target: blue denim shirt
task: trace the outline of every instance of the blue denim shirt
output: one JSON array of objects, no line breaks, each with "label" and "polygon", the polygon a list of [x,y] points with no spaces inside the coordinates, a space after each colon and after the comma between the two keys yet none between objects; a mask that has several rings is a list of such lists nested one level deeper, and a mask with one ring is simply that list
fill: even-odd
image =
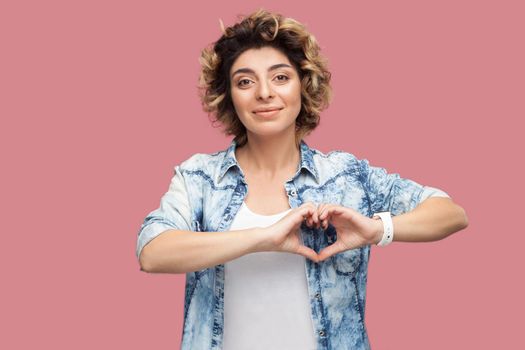
[{"label": "blue denim shirt", "polygon": [[[332,203],[351,208],[370,218],[376,212],[389,211],[395,216],[412,210],[424,199],[432,195],[449,196],[444,192],[435,188],[421,185],[411,180],[402,178],[397,174],[388,174],[384,168],[371,166],[366,158],[361,160],[349,153],[337,150],[325,154],[308,146],[304,140],[300,143],[301,161],[294,176],[284,183],[291,209],[297,207],[305,202],[322,203]],[[168,191],[161,199],[160,206],[148,214],[139,230],[136,252],[137,259],[144,246],[164,231],[172,229],[211,232],[227,231],[247,194],[247,184],[234,152],[237,144],[234,139],[226,150],[210,154],[195,154],[177,166]],[[308,291],[310,298],[310,308],[318,349],[370,349],[365,320],[366,284],[370,249],[368,245],[340,253],[320,263],[305,259]],[[182,350],[221,349],[222,343],[224,313],[224,264],[186,273]],[[326,230],[308,227],[303,223],[301,229],[302,243],[318,252],[336,240],[336,231],[330,224]]]}]

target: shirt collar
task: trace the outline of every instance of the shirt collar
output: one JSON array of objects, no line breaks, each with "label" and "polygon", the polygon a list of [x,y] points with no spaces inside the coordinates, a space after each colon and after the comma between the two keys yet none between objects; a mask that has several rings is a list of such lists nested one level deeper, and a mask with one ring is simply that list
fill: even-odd
[{"label": "shirt collar", "polygon": [[[315,166],[313,159],[313,155],[314,151],[310,148],[304,140],[301,140],[300,145],[301,162],[299,167],[294,177],[294,179],[303,168],[310,172],[318,183],[319,180],[318,172]],[[231,167],[236,166],[240,171],[240,167],[235,156],[235,150],[237,146],[237,142],[234,138],[226,151],[220,170],[219,177],[218,181],[220,182],[225,174]]]}]

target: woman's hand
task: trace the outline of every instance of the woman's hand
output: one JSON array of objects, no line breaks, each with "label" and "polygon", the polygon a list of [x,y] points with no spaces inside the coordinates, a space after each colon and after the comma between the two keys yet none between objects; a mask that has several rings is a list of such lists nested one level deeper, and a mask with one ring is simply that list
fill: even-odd
[{"label": "woman's hand", "polygon": [[[262,240],[258,247],[257,251],[277,251],[288,252],[302,255],[316,262],[320,262],[336,254],[368,244],[376,244],[381,238],[383,227],[381,220],[371,219],[350,208],[338,205],[324,203],[317,206],[311,202],[307,202],[291,210],[287,215],[273,225],[261,229]],[[337,233],[337,241],[326,247],[318,253],[303,244],[300,233],[300,227],[304,220],[308,226],[326,229],[329,223],[333,225]]]},{"label": "woman's hand", "polygon": [[316,204],[307,201],[300,206],[292,209],[289,213],[276,223],[270,226],[261,229],[262,241],[257,250],[260,251],[277,251],[293,253],[302,255],[316,262],[319,261],[317,253],[310,248],[303,245],[302,239],[300,233],[301,224],[306,220],[309,225],[313,223],[318,226],[319,222]]},{"label": "woman's hand", "polygon": [[383,226],[381,220],[375,220],[361,214],[353,209],[338,205],[332,204],[328,204],[322,203],[318,208],[317,212],[321,227],[325,230],[330,222],[334,227],[337,233],[337,240],[333,244],[326,247],[319,252],[318,257],[319,261],[323,261],[331,256],[344,251],[360,247],[369,244],[375,244],[380,241],[383,230]]}]

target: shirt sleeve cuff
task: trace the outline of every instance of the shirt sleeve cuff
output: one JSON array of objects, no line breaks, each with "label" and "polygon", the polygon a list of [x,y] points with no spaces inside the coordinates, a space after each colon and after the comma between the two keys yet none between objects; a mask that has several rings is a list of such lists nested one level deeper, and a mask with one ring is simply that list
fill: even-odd
[{"label": "shirt sleeve cuff", "polygon": [[445,192],[437,188],[432,187],[428,186],[424,186],[424,188],[422,194],[420,198],[420,202],[421,202],[430,197],[446,197],[450,198],[450,196]]},{"label": "shirt sleeve cuff", "polygon": [[154,222],[149,224],[139,233],[137,241],[136,256],[138,260],[140,258],[140,254],[145,245],[147,244],[156,237],[165,231],[174,229],[173,226],[166,223],[160,222]]}]

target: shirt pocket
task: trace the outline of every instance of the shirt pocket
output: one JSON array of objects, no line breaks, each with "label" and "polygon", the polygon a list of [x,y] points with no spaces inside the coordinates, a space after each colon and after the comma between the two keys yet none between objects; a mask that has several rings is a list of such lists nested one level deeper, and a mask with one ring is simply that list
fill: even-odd
[{"label": "shirt pocket", "polygon": [[[354,276],[357,272],[359,268],[361,261],[361,248],[355,248],[336,254],[331,257],[336,273],[340,275],[349,276]],[[327,244],[329,245],[334,243],[337,239],[337,233],[334,226],[329,225],[325,232],[327,239]]]}]

